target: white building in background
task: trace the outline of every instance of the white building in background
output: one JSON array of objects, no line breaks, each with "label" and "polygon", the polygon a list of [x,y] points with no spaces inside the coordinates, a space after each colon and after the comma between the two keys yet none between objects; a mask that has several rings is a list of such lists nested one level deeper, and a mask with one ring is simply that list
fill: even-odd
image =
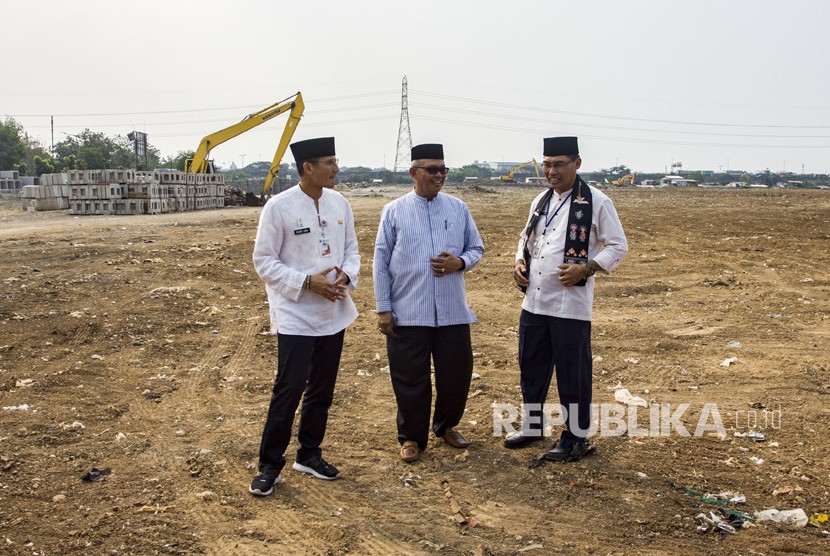
[{"label": "white building in background", "polygon": [[678,175],[667,175],[660,179],[659,186],[661,187],[674,186],[678,187],[683,186],[697,186],[698,184],[697,180],[687,179],[682,176]]},{"label": "white building in background", "polygon": [[478,167],[496,172],[506,173],[507,172],[514,167],[523,164],[523,162],[516,162],[504,161],[498,162],[478,161],[474,161],[473,165],[478,166]]}]

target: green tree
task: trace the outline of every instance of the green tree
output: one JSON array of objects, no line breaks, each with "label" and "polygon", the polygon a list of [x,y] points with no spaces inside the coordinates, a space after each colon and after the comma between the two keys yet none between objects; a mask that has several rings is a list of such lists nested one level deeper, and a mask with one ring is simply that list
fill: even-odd
[{"label": "green tree", "polygon": [[0,123],[0,170],[18,170],[23,175],[27,175],[29,169],[35,167],[34,156],[48,157],[48,153],[39,142],[29,137],[22,126],[12,118],[8,117]]},{"label": "green tree", "polygon": [[143,156],[136,158],[133,144],[127,137],[119,135],[110,137],[100,132],[96,132],[86,129],[76,135],[69,136],[55,145],[55,157],[59,167],[69,170],[67,162],[69,156],[74,156],[76,160],[75,166],[80,169],[127,168],[152,169],[158,165],[160,155],[156,148],[148,145],[147,162]]},{"label": "green tree", "polygon": [[115,166],[109,163],[107,157],[104,152],[100,147],[88,146],[82,146],[78,151],[79,164],[81,168],[86,170],[110,168]]},{"label": "green tree", "polygon": [[491,173],[489,170],[474,164],[470,164],[450,171],[447,177],[447,182],[462,182],[465,177],[475,177],[481,179],[489,179]]},{"label": "green tree", "polygon": [[70,154],[65,157],[60,162],[60,166],[58,166],[56,161],[56,165],[61,171],[74,170],[79,169],[78,164],[77,158],[74,154]]},{"label": "green tree", "polygon": [[175,169],[177,170],[184,171],[185,167],[185,160],[192,159],[195,155],[195,150],[187,150],[185,151],[180,151],[176,154],[162,159],[160,163],[162,167]]},{"label": "green tree", "polygon": [[7,117],[5,121],[0,122],[0,170],[12,170],[25,159],[27,149],[26,146],[23,129],[14,119]]},{"label": "green tree", "polygon": [[602,174],[607,174],[613,176],[620,176],[630,174],[632,173],[631,169],[625,165],[618,165],[607,169],[602,169],[598,172]]},{"label": "green tree", "polygon": [[34,172],[36,176],[40,176],[46,174],[54,173],[55,168],[50,159],[48,158],[43,158],[37,155],[35,155],[33,159],[34,165]]}]

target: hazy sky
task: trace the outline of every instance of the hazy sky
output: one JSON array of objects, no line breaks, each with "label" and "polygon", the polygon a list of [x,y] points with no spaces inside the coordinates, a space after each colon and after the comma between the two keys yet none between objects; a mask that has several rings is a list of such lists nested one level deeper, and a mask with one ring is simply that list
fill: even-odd
[{"label": "hazy sky", "polygon": [[[394,166],[401,106],[401,79],[408,76],[410,121],[413,143],[443,142],[448,165],[456,166],[474,161],[521,161],[540,157],[543,136],[579,135],[584,170],[625,164],[638,171],[662,171],[678,160],[685,169],[744,169],[830,173],[830,0],[765,0],[417,1],[223,1],[1,0],[0,5],[0,116],[11,115],[48,147],[51,141],[49,115],[55,115],[55,142],[86,128],[112,135],[139,130],[165,155],[196,148],[201,138],[300,90],[307,106],[294,140],[334,134],[341,165]],[[271,159],[286,120],[283,115],[216,148],[211,155],[222,165]]]}]

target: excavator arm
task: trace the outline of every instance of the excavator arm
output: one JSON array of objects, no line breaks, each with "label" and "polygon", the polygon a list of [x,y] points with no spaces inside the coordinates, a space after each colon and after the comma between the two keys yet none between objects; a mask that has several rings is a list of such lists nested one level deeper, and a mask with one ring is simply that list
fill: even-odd
[{"label": "excavator arm", "polygon": [[635,174],[626,174],[618,179],[610,182],[613,185],[621,186],[630,185],[635,185]]},{"label": "excavator arm", "polygon": [[540,170],[539,165],[535,159],[532,159],[537,178],[542,179],[542,175]]},{"label": "excavator arm", "polygon": [[528,161],[515,166],[509,170],[508,174],[500,176],[498,180],[508,182],[513,182],[513,176],[516,171],[532,163],[533,163],[536,171],[537,177],[541,177],[540,171],[537,163],[535,159],[532,159]]},{"label": "excavator arm", "polygon": [[266,195],[273,185],[273,181],[276,177],[280,169],[280,163],[287,149],[302,115],[304,110],[304,105],[302,95],[298,92],[293,103],[291,105],[291,110],[288,121],[282,135],[264,183],[262,191],[262,195]]},{"label": "excavator arm", "polygon": [[289,119],[283,132],[262,190],[264,194],[270,189],[274,179],[278,172],[281,160],[292,138],[304,110],[304,105],[301,93],[298,93],[247,116],[240,122],[204,137],[200,143],[193,158],[186,161],[185,170],[189,173],[210,173],[211,165],[208,156],[213,148],[245,132],[290,110]]}]

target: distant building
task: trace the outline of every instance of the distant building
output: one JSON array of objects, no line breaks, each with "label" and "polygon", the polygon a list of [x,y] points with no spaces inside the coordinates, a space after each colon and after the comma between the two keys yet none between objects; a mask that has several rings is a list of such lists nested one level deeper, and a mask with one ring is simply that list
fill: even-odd
[{"label": "distant building", "polygon": [[514,167],[525,163],[523,162],[525,161],[519,162],[504,161],[500,162],[474,161],[473,165],[477,166],[481,168],[497,172],[505,173]]},{"label": "distant building", "polygon": [[697,186],[698,184],[697,180],[687,179],[682,176],[678,175],[667,175],[660,179],[659,185],[662,187],[673,186],[679,187],[684,186]]}]

